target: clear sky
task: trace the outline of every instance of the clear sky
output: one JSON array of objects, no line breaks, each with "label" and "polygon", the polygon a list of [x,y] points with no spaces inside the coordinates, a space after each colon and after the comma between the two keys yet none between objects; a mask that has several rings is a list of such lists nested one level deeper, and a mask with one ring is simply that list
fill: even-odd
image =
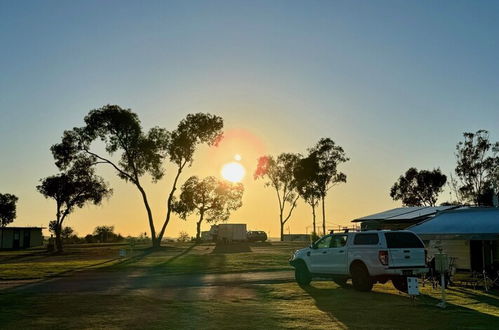
[{"label": "clear sky", "polygon": [[[127,1],[0,1],[0,192],[14,193],[19,197],[17,225],[46,225],[54,216],[55,202],[43,198],[35,189],[40,178],[57,173],[48,147],[60,140],[63,130],[82,125],[84,116],[89,110],[109,103],[131,108],[138,113],[146,129],[157,125],[173,130],[180,119],[190,112],[210,112],[224,117],[227,138],[217,150],[201,148],[191,169],[183,175],[219,175],[221,166],[240,154],[248,173],[243,181],[246,189],[242,208],[233,214],[230,221],[247,223],[249,228],[264,230],[277,237],[279,232],[277,203],[273,191],[252,179],[257,157],[263,153],[304,152],[321,137],[330,137],[343,147],[351,160],[340,169],[348,175],[348,182],[333,189],[327,201],[328,224],[347,224],[351,219],[401,205],[389,198],[389,186],[411,165],[423,170],[439,167],[448,175],[455,166],[454,150],[464,131],[490,130],[492,140],[499,140],[499,1]],[[114,189],[114,196],[100,206],[77,210],[68,222],[81,236],[100,224],[113,225],[124,235],[148,231],[146,215],[135,187],[119,180],[109,168],[99,168],[100,172]],[[171,181],[167,179],[148,187],[157,220],[163,219],[165,200]],[[304,233],[311,222],[309,207],[301,203],[289,223],[291,233]],[[195,231],[194,218],[184,222],[175,217],[167,230],[166,236],[177,237],[180,230]],[[449,199],[446,191],[439,200]]]}]

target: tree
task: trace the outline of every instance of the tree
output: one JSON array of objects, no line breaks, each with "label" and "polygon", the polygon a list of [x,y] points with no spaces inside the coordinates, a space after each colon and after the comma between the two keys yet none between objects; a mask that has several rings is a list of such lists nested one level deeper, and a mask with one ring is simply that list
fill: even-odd
[{"label": "tree", "polygon": [[94,231],[93,235],[97,238],[98,238],[101,243],[105,243],[109,241],[114,239],[116,235],[114,232],[114,226],[108,226],[102,225],[104,226],[97,226],[94,230]]},{"label": "tree", "polygon": [[[208,114],[190,114],[180,123],[175,131],[170,132],[156,126],[144,134],[138,116],[129,109],[124,109],[116,105],[108,105],[92,111],[84,118],[86,126],[65,131],[61,143],[54,145],[51,149],[59,168],[64,169],[71,165],[80,154],[93,160],[94,164],[107,164],[113,167],[120,178],[133,184],[140,192],[146,211],[151,234],[152,247],[159,247],[166,228],[170,220],[171,204],[179,176],[184,168],[192,164],[194,151],[199,143],[215,144],[221,134],[223,123],[222,118]],[[156,232],[153,215],[147,194],[143,187],[142,178],[148,174],[154,184],[164,177],[163,161],[168,156],[177,167],[177,172],[166,204],[167,208],[165,221],[159,233]],[[92,143],[98,139],[105,143],[106,156],[92,148]],[[116,153],[120,153],[116,162],[112,157]]]},{"label": "tree", "polygon": [[174,210],[174,196],[179,178],[182,172],[186,166],[190,167],[194,159],[194,153],[198,145],[202,144],[213,145],[217,145],[222,137],[223,121],[221,117],[209,114],[198,113],[196,114],[188,114],[179,124],[176,129],[171,133],[169,142],[167,147],[170,162],[174,164],[176,168],[176,173],[167,201],[167,209],[164,223],[160,232],[158,239],[160,241],[170,220],[172,211]]},{"label": "tree", "polygon": [[189,242],[190,238],[190,237],[187,232],[183,231],[180,231],[179,235],[177,239],[177,242],[183,242],[181,243]]},{"label": "tree", "polygon": [[346,176],[343,172],[338,172],[338,165],[349,160],[346,155],[342,147],[337,145],[331,138],[321,138],[315,146],[309,149],[309,155],[317,164],[317,171],[315,180],[318,186],[318,190],[319,190],[322,209],[322,225],[323,233],[326,233],[325,199],[329,190],[340,183],[346,182]]},{"label": "tree", "polygon": [[201,225],[204,219],[209,223],[214,223],[227,220],[231,212],[241,207],[244,188],[242,184],[219,180],[212,176],[207,177],[201,180],[196,176],[192,176],[182,185],[179,200],[173,203],[173,211],[179,214],[181,218],[185,220],[190,214],[194,213],[198,214],[196,240],[200,241]]},{"label": "tree", "polygon": [[[156,243],[156,236],[152,211],[149,204],[148,197],[142,185],[141,179],[145,174],[149,174],[153,182],[160,180],[164,174],[162,163],[165,156],[170,134],[163,129],[156,127],[152,128],[148,133],[144,133],[137,115],[129,109],[123,109],[116,105],[108,105],[98,109],[91,110],[84,120],[86,125],[83,127],[65,131],[61,143],[54,145],[51,149],[58,167],[64,170],[82,155],[92,160],[94,164],[108,164],[114,168],[120,178],[135,185],[141,195],[147,214],[153,242]],[[107,156],[105,157],[92,149],[92,144],[97,138],[104,142],[106,152],[111,156],[120,151],[118,162]]]},{"label": "tree", "polygon": [[99,205],[103,199],[111,195],[112,192],[102,178],[96,175],[92,166],[92,160],[80,157],[78,160],[74,161],[73,166],[64,172],[41,180],[41,184],[37,186],[37,190],[47,198],[53,198],[56,202],[56,216],[55,223],[52,225],[56,236],[56,247],[58,252],[63,252],[62,232],[64,220],[73,212],[75,208],[81,208],[90,202],[95,205]]},{"label": "tree", "polygon": [[16,216],[16,204],[19,198],[14,195],[6,193],[7,194],[0,194],[0,227],[4,227],[15,220]]},{"label": "tree", "polygon": [[498,180],[499,166],[499,142],[490,143],[488,131],[484,130],[479,130],[475,133],[464,132],[464,141],[459,142],[456,147],[457,153],[456,152],[457,164],[455,172],[459,181],[458,186],[458,198],[466,202],[476,205],[491,205],[493,195],[497,195],[499,184]]},{"label": "tree", "polygon": [[425,170],[418,171],[416,168],[409,168],[403,176],[400,176],[391,188],[390,195],[394,200],[402,200],[402,203],[406,206],[435,206],[439,195],[442,191],[443,187],[447,181],[447,177],[441,173],[440,169],[434,169],[433,171]]},{"label": "tree", "polygon": [[[294,169],[300,159],[300,155],[289,153],[282,153],[275,158],[271,156],[263,156],[258,159],[257,167],[254,174],[254,179],[266,179],[265,186],[273,187],[276,192],[279,205],[279,214],[281,241],[284,239],[284,226],[291,216],[294,209],[295,209],[297,201],[300,196],[297,192],[297,183],[293,175]],[[288,209],[286,215],[286,208]]]},{"label": "tree", "polygon": [[306,203],[310,205],[312,209],[313,229],[312,235],[317,236],[316,223],[316,216],[315,209],[319,202],[321,197],[321,193],[317,181],[317,173],[319,173],[318,163],[316,157],[312,156],[307,157],[299,160],[293,172],[296,183],[298,193]]},{"label": "tree", "polygon": [[[63,226],[61,230],[61,236],[63,240],[68,239],[74,232],[74,231],[71,227],[67,226]],[[49,222],[49,231],[53,234],[55,235],[56,233],[57,225],[57,221],[55,220],[53,220]]]}]

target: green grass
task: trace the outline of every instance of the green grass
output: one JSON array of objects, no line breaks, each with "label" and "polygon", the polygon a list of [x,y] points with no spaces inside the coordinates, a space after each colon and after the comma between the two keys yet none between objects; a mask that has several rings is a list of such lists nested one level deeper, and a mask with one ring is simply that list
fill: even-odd
[{"label": "green grass", "polygon": [[129,259],[110,268],[111,271],[122,270],[141,270],[149,273],[160,274],[177,274],[220,273],[258,271],[292,270],[287,260],[296,249],[303,247],[307,243],[278,243],[258,243],[227,245],[218,246],[211,243],[197,245],[187,244],[170,246],[156,251],[143,250],[137,252],[136,256]]},{"label": "green grass", "polygon": [[484,300],[482,292],[466,289],[461,293],[449,292],[449,307],[444,310],[434,307],[438,301],[430,289],[422,290],[425,294],[413,302],[406,295],[398,294],[389,284],[376,286],[372,293],[357,292],[350,288],[342,288],[331,282],[317,282],[305,290],[294,283],[247,285],[246,289],[254,291],[254,296],[246,299],[171,300],[139,295],[33,295],[8,294],[0,297],[2,327],[7,329],[36,327],[40,329],[59,328],[141,328],[270,329],[274,328],[303,329],[345,328],[356,329],[388,328],[393,329],[457,329],[461,328],[494,329],[499,323],[498,295],[490,295],[490,301]]},{"label": "green grass", "polygon": [[[343,288],[330,281],[315,281],[311,286],[302,288],[293,282],[274,284],[244,284],[217,286],[170,288],[139,290],[126,289],[117,292],[105,293],[92,292],[63,294],[40,292],[23,293],[15,290],[0,291],[0,329],[36,328],[41,329],[103,328],[110,329],[126,328],[175,329],[179,328],[194,329],[322,329],[326,328],[361,329],[383,328],[394,329],[496,329],[499,325],[499,291],[485,292],[468,288],[457,287],[447,290],[448,309],[436,308],[441,292],[428,287],[421,288],[422,295],[412,301],[407,295],[398,293],[389,282],[383,285],[377,284],[371,293],[356,292],[349,286]],[[225,246],[180,244],[171,244],[161,250],[137,249],[134,257],[112,264],[97,265],[99,272],[130,272],[141,276],[154,275],[154,281],[168,281],[168,275],[253,271],[269,271],[289,268],[287,260],[291,252],[304,244],[288,243],[274,243]],[[61,256],[40,255],[20,257],[10,259],[9,268],[17,265],[19,273],[39,272],[40,276],[65,269],[74,269],[116,257],[119,246],[74,247]],[[0,272],[7,272],[2,263]],[[74,278],[78,279],[78,273],[71,273]]]},{"label": "green grass", "polygon": [[128,247],[123,244],[95,244],[69,245],[68,243],[63,254],[57,254],[49,253],[45,250],[40,248],[12,251],[0,251],[0,280],[10,280],[41,279],[47,277],[62,275],[72,271],[84,269],[108,266],[119,258],[119,249]]}]

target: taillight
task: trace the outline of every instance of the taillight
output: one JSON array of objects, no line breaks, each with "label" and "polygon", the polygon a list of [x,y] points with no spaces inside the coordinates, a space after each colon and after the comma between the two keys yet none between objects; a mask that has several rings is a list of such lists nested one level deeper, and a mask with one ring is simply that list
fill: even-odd
[{"label": "taillight", "polygon": [[388,255],[388,251],[384,250],[380,250],[378,255],[380,263],[386,266],[387,264],[388,266],[388,262],[389,258]]}]

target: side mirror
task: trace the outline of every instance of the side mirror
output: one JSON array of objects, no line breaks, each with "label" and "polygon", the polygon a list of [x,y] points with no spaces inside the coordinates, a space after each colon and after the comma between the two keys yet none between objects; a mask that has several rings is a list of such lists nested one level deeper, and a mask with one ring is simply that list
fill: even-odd
[{"label": "side mirror", "polygon": [[315,244],[311,244],[310,247],[312,249],[317,249],[317,246]]}]

